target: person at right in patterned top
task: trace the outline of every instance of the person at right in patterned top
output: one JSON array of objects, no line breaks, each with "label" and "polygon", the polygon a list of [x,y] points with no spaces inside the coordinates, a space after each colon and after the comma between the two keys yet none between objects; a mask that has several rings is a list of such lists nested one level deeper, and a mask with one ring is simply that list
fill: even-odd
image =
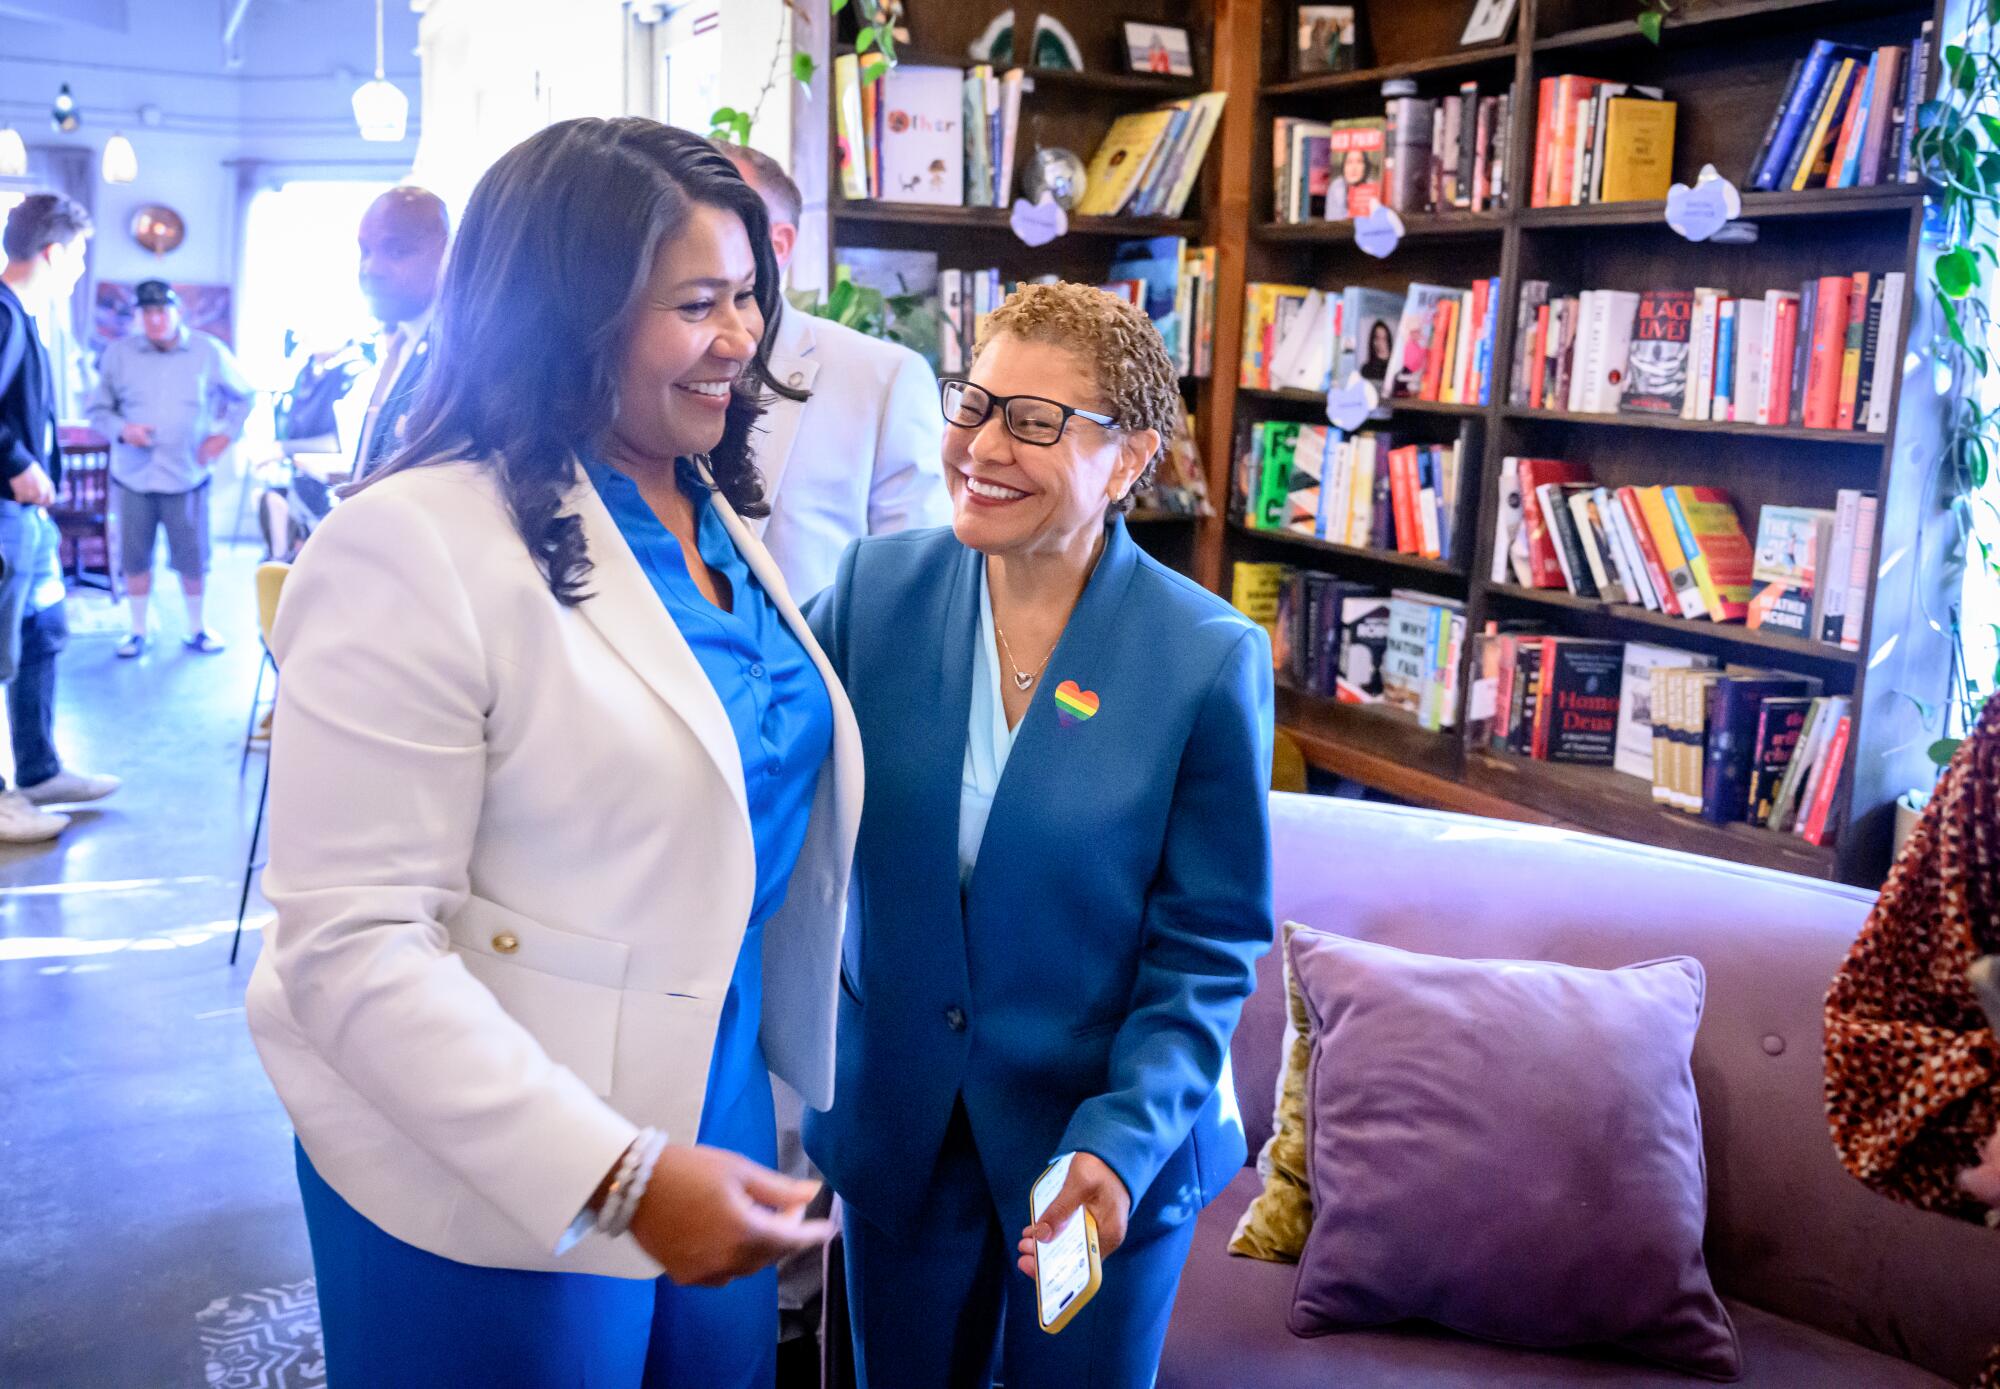
[{"label": "person at right in patterned top", "polygon": [[[1954,755],[1828,995],[1825,1017],[1826,1099],[1832,1137],[1843,1163],[1856,1178],[1895,1200],[1949,1215],[1992,1223],[2000,1205],[2000,998],[2000,698],[1989,698],[1976,726]],[[1977,1383],[1983,1389],[2000,1389],[2000,1348],[1996,1348]]]},{"label": "person at right in patterned top", "polygon": [[[988,1385],[1000,1359],[1007,1384],[1123,1389],[1151,1386],[1197,1214],[1243,1164],[1247,1149],[1228,1069],[1228,1044],[1273,930],[1268,806],[1274,669],[1267,635],[1229,605],[1141,552],[1121,518],[1184,409],[1170,355],[1142,312],[1089,285],[1024,286],[986,320],[968,376],[940,383],[952,527],[862,539],[850,547],[811,621],[854,705],[869,770],[843,961],[833,1108],[806,1116],[806,1150],[845,1202],[846,1275],[862,1389]],[[1054,1335],[1041,1330],[1034,1277],[1038,1248],[1087,1208],[1105,1254],[1100,1290]],[[1030,1187],[1067,1157],[1067,1182],[1032,1227]]]}]

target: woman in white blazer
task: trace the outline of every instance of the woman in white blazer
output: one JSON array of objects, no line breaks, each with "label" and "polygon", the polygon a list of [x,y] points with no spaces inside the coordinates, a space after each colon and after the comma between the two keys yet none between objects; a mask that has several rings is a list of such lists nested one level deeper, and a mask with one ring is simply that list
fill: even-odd
[{"label": "woman in white blazer", "polygon": [[539,133],[499,160],[473,194],[442,294],[431,378],[406,452],[330,516],[289,578],[272,640],[281,671],[265,890],[277,911],[249,990],[249,1021],[267,1071],[293,1120],[332,1384],[769,1386],[777,1341],[774,1259],[826,1237],[803,1211],[815,1188],[775,1174],[769,1071],[821,1108],[829,1103],[842,915],[862,793],[859,741],[846,699],[767,554],[743,522],[762,510],[746,440],[761,408],[778,283],[760,199],[699,136],[635,118],[570,121]]}]

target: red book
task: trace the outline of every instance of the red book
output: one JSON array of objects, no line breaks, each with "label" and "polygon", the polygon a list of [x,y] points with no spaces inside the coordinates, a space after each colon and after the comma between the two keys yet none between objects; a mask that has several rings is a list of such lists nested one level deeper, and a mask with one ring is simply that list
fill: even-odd
[{"label": "red book", "polygon": [[1799,324],[1800,305],[1796,297],[1780,299],[1777,305],[1777,319],[1774,333],[1769,395],[1770,407],[1765,423],[1783,425],[1789,420],[1793,388],[1792,367]]},{"label": "red book", "polygon": [[1849,153],[1860,133],[1865,107],[1863,103],[1864,90],[1869,86],[1867,79],[1871,70],[1867,62],[1862,62],[1847,97],[1846,109],[1840,120],[1825,186],[1829,188],[1837,188]]},{"label": "red book", "polygon": [[1405,553],[1417,553],[1421,547],[1421,529],[1417,511],[1417,446],[1410,445],[1393,449],[1389,455],[1391,494],[1396,550]]},{"label": "red book", "polygon": [[1851,718],[1843,715],[1838,724],[1825,754],[1825,768],[1804,824],[1802,835],[1810,844],[1819,845],[1824,843],[1828,820],[1834,800],[1849,739]]},{"label": "red book", "polygon": [[1681,616],[1675,591],[1639,504],[1638,495],[1634,488],[1628,486],[1616,489],[1615,496],[1628,521],[1641,552],[1641,557],[1647,569],[1649,582],[1662,602],[1662,608],[1668,615]]},{"label": "red book", "polygon": [[1843,342],[1839,389],[1837,399],[1835,427],[1849,431],[1854,428],[1861,360],[1865,343],[1865,326],[1868,312],[1870,277],[1867,272],[1854,272],[1849,294],[1847,322]]},{"label": "red book", "polygon": [[1531,184],[1531,206],[1539,208],[1548,205],[1548,168],[1554,131],[1553,118],[1556,78],[1544,77],[1538,83],[1533,172]]},{"label": "red book", "polygon": [[1556,664],[1557,638],[1545,637],[1540,640],[1541,655],[1536,677],[1539,694],[1532,733],[1531,756],[1537,760],[1548,760],[1549,731],[1553,701],[1547,697],[1550,674]]},{"label": "red book", "polygon": [[1522,457],[1517,465],[1523,505],[1522,512],[1530,559],[1532,587],[1565,590],[1567,586],[1556,550],[1557,539],[1549,534],[1546,521],[1536,500],[1536,488],[1546,483],[1577,483],[1590,481],[1589,469],[1583,465],[1563,460]]},{"label": "red book", "polygon": [[1818,281],[1817,298],[1809,352],[1802,424],[1809,428],[1834,428],[1838,413],[1838,404],[1852,283],[1847,275],[1822,276]]},{"label": "red book", "polygon": [[1419,399],[1437,402],[1440,398],[1440,386],[1450,353],[1451,329],[1457,305],[1456,299],[1447,298],[1439,301],[1433,311],[1433,321],[1426,356],[1424,375],[1419,390]]}]

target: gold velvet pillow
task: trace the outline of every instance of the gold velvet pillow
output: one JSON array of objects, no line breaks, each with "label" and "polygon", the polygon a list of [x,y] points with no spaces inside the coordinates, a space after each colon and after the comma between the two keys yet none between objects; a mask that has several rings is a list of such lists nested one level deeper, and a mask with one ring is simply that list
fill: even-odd
[{"label": "gold velvet pillow", "polygon": [[1288,922],[1283,925],[1281,945],[1287,1004],[1287,1016],[1272,1135],[1258,1155],[1257,1168],[1265,1187],[1244,1212],[1231,1239],[1230,1253],[1278,1262],[1299,1262],[1314,1215],[1308,1186],[1305,1125],[1306,1077],[1310,1048],[1308,1014],[1293,971],[1289,945],[1297,924]]}]

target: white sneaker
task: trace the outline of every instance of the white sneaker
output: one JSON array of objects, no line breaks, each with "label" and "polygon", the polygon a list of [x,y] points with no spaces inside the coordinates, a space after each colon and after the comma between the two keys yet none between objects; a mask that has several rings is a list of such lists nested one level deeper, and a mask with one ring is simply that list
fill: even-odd
[{"label": "white sneaker", "polygon": [[54,840],[70,823],[69,816],[44,812],[19,791],[0,792],[0,843],[32,844]]},{"label": "white sneaker", "polygon": [[96,801],[108,796],[119,789],[122,783],[117,776],[87,774],[66,770],[42,782],[20,788],[21,793],[36,806],[59,804],[78,804]]}]

